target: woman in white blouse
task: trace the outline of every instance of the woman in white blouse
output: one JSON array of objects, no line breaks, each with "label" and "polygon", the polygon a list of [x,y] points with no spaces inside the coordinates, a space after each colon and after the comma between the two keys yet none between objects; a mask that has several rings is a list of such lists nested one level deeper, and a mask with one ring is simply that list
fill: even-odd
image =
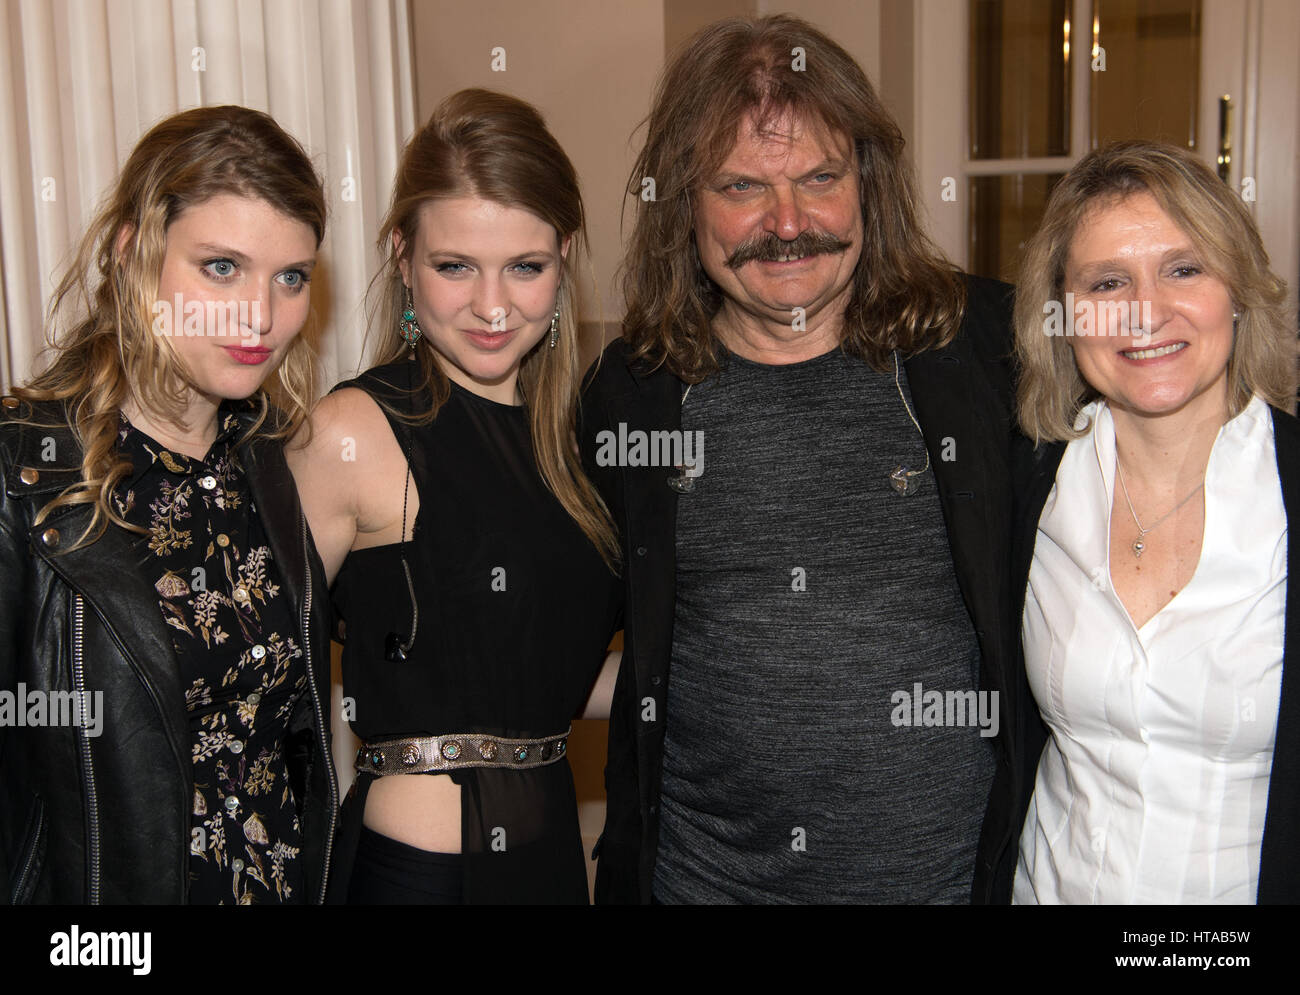
[{"label": "woman in white blouse", "polygon": [[1300,895],[1296,762],[1300,749],[1300,661],[1294,662],[1289,590],[1288,508],[1300,508],[1300,425],[1292,415],[1296,394],[1296,329],[1252,219],[1234,192],[1184,149],[1150,143],[1125,143],[1088,155],[1054,188],[1040,229],[1026,248],[1016,308],[1020,424],[1029,440],[1020,463],[1014,578],[1025,585],[1020,737],[1023,823],[1018,852],[1008,852],[1002,877],[1016,903],[1232,903],[1297,900]]}]

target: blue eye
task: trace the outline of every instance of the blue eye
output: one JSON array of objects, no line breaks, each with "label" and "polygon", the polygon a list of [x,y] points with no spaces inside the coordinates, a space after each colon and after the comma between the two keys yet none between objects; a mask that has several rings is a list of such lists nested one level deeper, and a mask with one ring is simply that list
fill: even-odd
[{"label": "blue eye", "polygon": [[514,268],[522,275],[530,276],[539,274],[543,272],[545,268],[544,264],[532,262],[522,262],[515,264]]},{"label": "blue eye", "polygon": [[296,293],[302,290],[310,281],[310,275],[305,271],[298,269],[285,271],[281,276],[281,282],[291,291]]},{"label": "blue eye", "polygon": [[236,265],[231,259],[219,258],[205,262],[202,267],[210,277],[223,282],[233,278],[237,269]]},{"label": "blue eye", "polygon": [[743,180],[738,180],[728,185],[727,189],[736,192],[748,192],[752,185],[749,181]]},{"label": "blue eye", "polygon": [[436,272],[442,273],[459,274],[467,269],[463,263],[455,262],[444,262],[439,264],[435,268]]}]

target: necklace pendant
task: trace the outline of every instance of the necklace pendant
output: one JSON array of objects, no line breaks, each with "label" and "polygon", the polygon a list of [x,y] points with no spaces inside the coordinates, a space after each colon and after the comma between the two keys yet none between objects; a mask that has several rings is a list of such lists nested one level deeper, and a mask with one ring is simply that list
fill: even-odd
[{"label": "necklace pendant", "polygon": [[1132,546],[1131,546],[1134,556],[1140,558],[1145,549],[1145,543],[1143,542],[1141,536],[1133,541]]}]

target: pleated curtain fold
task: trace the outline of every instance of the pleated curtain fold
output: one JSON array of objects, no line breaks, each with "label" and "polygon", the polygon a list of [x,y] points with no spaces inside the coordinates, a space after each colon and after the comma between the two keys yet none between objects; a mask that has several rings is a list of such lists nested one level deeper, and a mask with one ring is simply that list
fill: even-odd
[{"label": "pleated curtain fold", "polygon": [[380,260],[373,242],[387,204],[400,148],[415,126],[415,101],[407,0],[5,0],[0,19],[0,387],[23,382],[37,369],[45,342],[44,309],[57,278],[99,202],[138,138],[158,119],[192,106],[237,103],[268,112],[304,145],[326,182],[330,221],[312,289],[324,386],[359,369],[365,328],[364,294]]}]

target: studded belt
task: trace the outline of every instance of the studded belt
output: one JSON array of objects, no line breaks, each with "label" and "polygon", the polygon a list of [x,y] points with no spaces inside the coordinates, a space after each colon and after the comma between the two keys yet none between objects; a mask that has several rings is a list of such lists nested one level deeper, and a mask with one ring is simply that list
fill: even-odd
[{"label": "studded belt", "polygon": [[565,755],[571,726],[564,734],[537,739],[511,739],[480,734],[449,734],[431,737],[394,739],[363,744],[357,751],[355,770],[376,775],[408,774],[476,767],[533,768],[554,763]]}]

